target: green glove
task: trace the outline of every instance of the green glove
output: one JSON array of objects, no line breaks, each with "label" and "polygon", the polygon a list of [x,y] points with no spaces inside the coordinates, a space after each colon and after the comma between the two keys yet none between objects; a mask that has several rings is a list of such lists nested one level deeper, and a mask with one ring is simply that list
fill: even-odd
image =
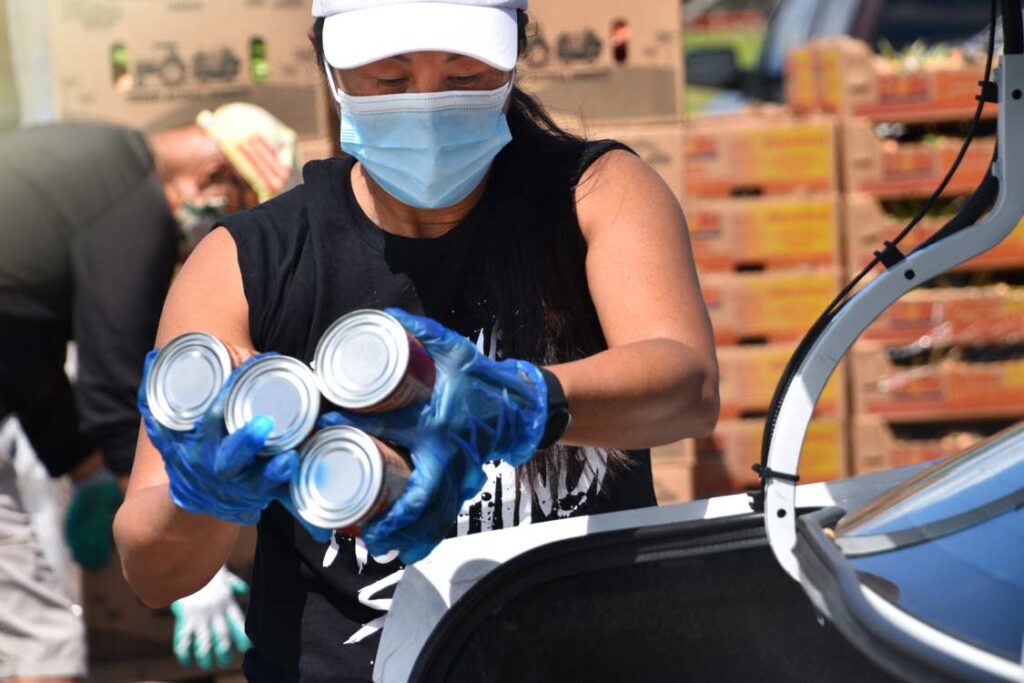
[{"label": "green glove", "polygon": [[107,470],[99,470],[96,474],[74,483],[74,493],[65,518],[64,528],[66,541],[76,562],[86,571],[100,571],[109,564],[113,549],[113,519],[123,500],[121,489]]},{"label": "green glove", "polygon": [[177,660],[185,668],[193,662],[204,670],[212,670],[215,660],[218,667],[226,667],[231,664],[233,648],[243,654],[252,646],[244,630],[244,617],[235,598],[248,593],[248,584],[226,568],[222,568],[208,584],[197,592],[173,603],[171,609],[175,617],[173,648]]}]

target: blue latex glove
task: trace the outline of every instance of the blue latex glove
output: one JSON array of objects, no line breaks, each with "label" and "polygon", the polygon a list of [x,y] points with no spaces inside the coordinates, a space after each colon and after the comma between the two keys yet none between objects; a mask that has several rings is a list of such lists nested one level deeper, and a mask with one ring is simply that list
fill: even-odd
[{"label": "blue latex glove", "polygon": [[73,496],[66,515],[64,527],[65,537],[74,559],[86,571],[100,571],[109,564],[113,549],[113,519],[123,500],[123,495],[117,481],[105,468],[100,468],[97,472],[82,480],[73,482]]},{"label": "blue latex glove", "polygon": [[547,389],[540,370],[530,363],[515,360],[495,361],[486,358],[469,340],[432,320],[390,309],[386,310],[422,343],[435,362],[438,376],[430,401],[385,414],[369,415],[335,412],[322,417],[318,426],[351,425],[385,441],[405,447],[411,452],[414,469],[404,493],[388,511],[364,526],[361,535],[371,554],[382,555],[395,548],[406,565],[423,558],[447,535],[464,502],[478,493],[487,480],[481,464],[500,459],[516,467],[531,459],[543,435],[547,418]]},{"label": "blue latex glove", "polygon": [[215,664],[223,669],[231,664],[233,649],[242,654],[252,647],[244,629],[244,617],[235,598],[248,593],[248,585],[240,578],[223,567],[206,586],[195,593],[172,603],[171,610],[175,617],[173,648],[177,660],[184,668],[193,663],[208,672]]},{"label": "blue latex glove", "polygon": [[[289,492],[289,482],[297,469],[298,455],[294,450],[266,458],[257,456],[273,429],[273,421],[267,416],[257,416],[241,429],[228,435],[223,420],[223,410],[226,397],[242,368],[235,370],[214,402],[190,432],[176,432],[162,427],[153,416],[146,401],[145,386],[157,350],[147,356],[142,383],[138,393],[138,404],[149,439],[162,455],[170,483],[170,495],[176,505],[188,511],[243,525],[251,525],[258,522],[264,509],[273,501],[279,501],[298,519]],[[330,532],[302,522],[317,541],[326,542],[330,537]],[[258,359],[264,356],[253,357],[243,367]]]}]

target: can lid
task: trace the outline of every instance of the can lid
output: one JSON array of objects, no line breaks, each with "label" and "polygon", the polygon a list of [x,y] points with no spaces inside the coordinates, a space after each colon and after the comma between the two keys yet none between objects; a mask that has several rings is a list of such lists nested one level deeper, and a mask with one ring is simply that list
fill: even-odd
[{"label": "can lid", "polygon": [[224,413],[225,426],[230,433],[237,431],[257,416],[264,415],[273,419],[274,427],[261,453],[265,455],[283,452],[300,446],[313,430],[319,413],[320,395],[311,369],[299,360],[284,356],[270,356],[252,362],[245,367],[235,381],[227,397]]},{"label": "can lid", "polygon": [[403,380],[409,361],[409,341],[406,331],[396,319],[382,311],[364,310],[351,313],[336,321],[324,334],[317,346],[314,364],[318,386],[325,397],[339,407],[354,409],[366,408],[381,402],[393,393]]},{"label": "can lid", "polygon": [[202,417],[217,397],[232,371],[230,354],[224,344],[214,337],[203,333],[190,333],[175,338],[163,347],[154,361],[147,379],[146,398],[154,418],[166,428],[177,431],[190,431]]},{"label": "can lid", "polygon": [[290,489],[293,502],[297,511],[307,522],[325,529],[341,529],[361,523],[373,510],[379,498],[384,479],[384,464],[378,449],[370,437],[360,430],[345,425],[319,431],[301,450],[298,472],[292,480]]}]

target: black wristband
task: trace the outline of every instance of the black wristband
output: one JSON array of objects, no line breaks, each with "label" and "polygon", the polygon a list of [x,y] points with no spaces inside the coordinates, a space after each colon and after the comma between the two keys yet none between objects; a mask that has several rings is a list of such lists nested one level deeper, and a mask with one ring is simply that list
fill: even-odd
[{"label": "black wristband", "polygon": [[547,419],[544,432],[538,447],[540,449],[551,447],[562,438],[570,425],[572,420],[566,396],[559,380],[554,374],[545,369],[540,369],[547,388]]}]

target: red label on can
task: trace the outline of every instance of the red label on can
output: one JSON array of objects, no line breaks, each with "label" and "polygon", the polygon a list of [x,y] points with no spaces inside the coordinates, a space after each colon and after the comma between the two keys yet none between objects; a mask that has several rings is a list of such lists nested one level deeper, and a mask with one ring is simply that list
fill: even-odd
[{"label": "red label on can", "polygon": [[382,484],[378,493],[376,501],[370,511],[355,525],[338,530],[341,534],[351,536],[360,536],[362,525],[375,517],[384,513],[394,504],[404,491],[412,471],[411,461],[407,454],[384,442],[370,436],[377,450],[383,466],[383,473]]},{"label": "red label on can", "polygon": [[404,372],[402,380],[392,393],[379,403],[355,412],[374,413],[381,413],[393,411],[420,402],[427,401],[431,396],[436,380],[436,368],[432,358],[420,342],[406,331],[409,348],[409,360]]}]

